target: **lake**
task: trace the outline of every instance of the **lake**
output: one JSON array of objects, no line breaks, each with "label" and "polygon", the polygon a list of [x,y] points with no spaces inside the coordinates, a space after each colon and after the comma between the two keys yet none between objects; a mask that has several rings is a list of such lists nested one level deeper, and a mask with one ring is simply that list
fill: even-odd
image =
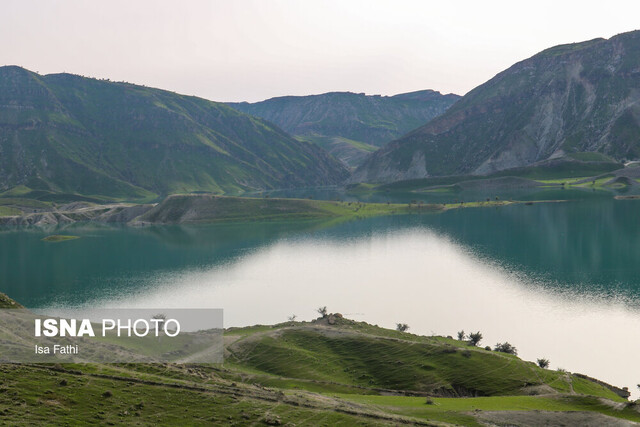
[{"label": "lake", "polygon": [[[461,209],[435,214],[376,218],[338,223],[311,222],[228,224],[201,226],[173,226],[134,228],[76,224],[48,231],[5,229],[0,232],[0,290],[28,307],[49,310],[75,307],[224,308],[225,327],[283,322],[294,313],[300,321],[316,317],[315,308],[326,305],[330,312],[340,312],[350,318],[392,328],[398,322],[408,323],[413,333],[455,336],[458,330],[483,332],[482,346],[507,341],[516,346],[522,359],[531,360],[546,356],[554,367],[582,373],[622,386],[628,386],[636,398],[640,372],[636,365],[640,347],[640,201],[595,198],[558,203]],[[54,243],[40,240],[51,233],[79,235],[80,239]]]}]

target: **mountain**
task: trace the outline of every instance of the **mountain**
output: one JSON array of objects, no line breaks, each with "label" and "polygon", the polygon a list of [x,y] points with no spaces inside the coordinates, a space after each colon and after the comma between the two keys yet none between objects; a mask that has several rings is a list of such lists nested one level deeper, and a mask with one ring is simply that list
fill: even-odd
[{"label": "mountain", "polygon": [[382,145],[424,124],[445,111],[461,97],[453,94],[443,95],[431,89],[392,96],[368,95],[348,92],[333,92],[319,95],[278,97],[255,103],[230,103],[229,105],[245,113],[260,117],[274,123],[299,139],[312,141],[324,147],[332,154],[350,166],[354,166],[360,163],[368,153],[372,152]]},{"label": "mountain", "polygon": [[226,193],[247,190],[335,184],[344,179],[348,173],[343,165],[314,144],[296,140],[272,124],[237,111],[223,104],[152,88],[88,78],[67,74],[39,75],[19,67],[0,67],[0,192],[16,186],[25,186],[30,189],[113,198],[146,198],[178,192],[203,191]]},{"label": "mountain", "polygon": [[530,165],[545,160],[570,156],[579,160],[612,158],[621,161],[640,158],[640,37],[640,30],[612,37],[553,47],[514,65],[470,92],[445,113],[422,127],[411,132],[374,153],[354,173],[351,180],[355,182],[382,182],[435,176],[490,173],[495,171]]}]

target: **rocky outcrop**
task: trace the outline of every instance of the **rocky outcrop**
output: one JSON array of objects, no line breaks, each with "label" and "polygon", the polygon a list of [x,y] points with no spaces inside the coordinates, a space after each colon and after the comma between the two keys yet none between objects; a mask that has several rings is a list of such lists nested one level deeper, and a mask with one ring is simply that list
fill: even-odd
[{"label": "rocky outcrop", "polygon": [[137,217],[145,213],[155,206],[151,204],[134,205],[120,204],[98,205],[83,203],[74,203],[60,207],[48,212],[29,213],[24,215],[0,217],[0,225],[13,226],[32,226],[41,227],[78,222],[128,223]]}]

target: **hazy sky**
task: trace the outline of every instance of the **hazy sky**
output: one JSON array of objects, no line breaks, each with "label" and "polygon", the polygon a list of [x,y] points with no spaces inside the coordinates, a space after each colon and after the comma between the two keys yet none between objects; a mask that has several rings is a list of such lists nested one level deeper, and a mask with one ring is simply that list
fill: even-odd
[{"label": "hazy sky", "polygon": [[388,95],[427,88],[463,94],[512,64],[550,46],[612,35],[640,28],[640,1],[523,1],[297,0],[183,0],[0,0],[0,64],[16,64],[41,73],[69,72],[89,76],[149,85],[219,101],[258,100],[281,95],[301,95],[340,90]]}]

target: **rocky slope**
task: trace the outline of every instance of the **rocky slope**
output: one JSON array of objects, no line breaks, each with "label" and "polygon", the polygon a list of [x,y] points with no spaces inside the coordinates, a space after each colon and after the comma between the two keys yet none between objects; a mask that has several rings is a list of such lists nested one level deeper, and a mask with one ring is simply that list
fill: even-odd
[{"label": "rocky slope", "polygon": [[347,170],[325,151],[310,143],[296,140],[272,124],[239,112],[223,104],[146,87],[87,78],[69,74],[39,75],[16,66],[0,67],[0,192],[23,184],[30,189],[113,198],[142,199],[178,192],[202,190],[224,193],[246,190],[336,184],[346,177]]},{"label": "rocky slope", "polygon": [[228,104],[243,112],[269,120],[299,138],[313,141],[324,147],[347,164],[353,166],[359,164],[367,154],[375,150],[380,146],[427,122],[445,111],[461,97],[453,94],[443,95],[431,89],[392,96],[370,96],[347,92],[333,92],[319,95],[278,97],[255,103],[234,103]]},{"label": "rocky slope", "polygon": [[530,165],[543,160],[571,155],[581,161],[601,160],[607,156],[619,161],[638,159],[640,155],[640,38],[640,30],[619,35],[607,40],[603,39],[553,47],[514,65],[467,94],[444,114],[372,154],[352,176],[351,181],[382,182],[436,176],[464,174],[484,174],[500,170]]}]

